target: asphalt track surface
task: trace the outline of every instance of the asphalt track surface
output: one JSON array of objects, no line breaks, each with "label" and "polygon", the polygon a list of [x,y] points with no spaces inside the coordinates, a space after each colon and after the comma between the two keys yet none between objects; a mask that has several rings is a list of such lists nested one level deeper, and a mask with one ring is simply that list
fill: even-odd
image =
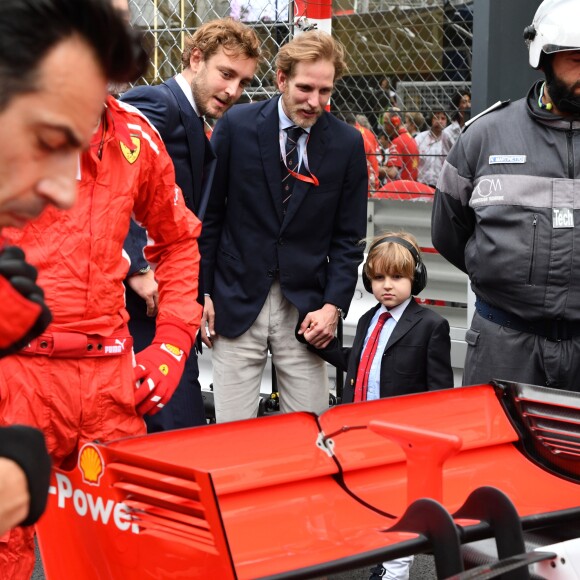
[{"label": "asphalt track surface", "polygon": [[[419,555],[415,557],[415,559],[410,571],[410,575],[409,580],[437,580],[433,559],[431,556]],[[370,573],[370,568],[366,568],[330,576],[329,575],[328,580],[368,580]]]},{"label": "asphalt track surface", "polygon": [[[435,570],[432,556],[417,555],[410,571],[410,580],[436,580]],[[326,580],[368,580],[370,573],[370,568],[355,570],[335,575],[329,576]],[[36,556],[37,556],[35,569],[30,580],[45,580],[45,576],[42,567],[40,556],[37,549]],[[161,577],[159,580],[163,580]]]}]

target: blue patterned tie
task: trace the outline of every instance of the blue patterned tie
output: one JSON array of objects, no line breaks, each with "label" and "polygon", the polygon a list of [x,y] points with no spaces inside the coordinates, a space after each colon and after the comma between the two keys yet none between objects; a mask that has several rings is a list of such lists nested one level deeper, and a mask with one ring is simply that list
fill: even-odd
[{"label": "blue patterned tie", "polygon": [[291,174],[288,170],[298,173],[298,160],[299,158],[298,141],[304,130],[300,127],[296,126],[292,126],[285,129],[287,136],[285,151],[286,166],[283,169],[282,188],[283,208],[283,212],[286,213],[288,202],[291,196],[296,179]]}]

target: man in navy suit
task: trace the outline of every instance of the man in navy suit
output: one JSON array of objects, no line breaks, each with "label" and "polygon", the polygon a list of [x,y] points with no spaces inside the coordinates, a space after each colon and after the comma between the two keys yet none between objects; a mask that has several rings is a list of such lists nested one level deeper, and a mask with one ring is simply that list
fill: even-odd
[{"label": "man in navy suit", "polygon": [[[219,118],[235,103],[252,80],[260,55],[260,42],[252,29],[230,18],[211,21],[198,28],[194,35],[186,39],[182,58],[183,72],[159,85],[135,87],[120,98],[137,108],[148,117],[160,133],[175,166],[176,182],[182,190],[187,207],[202,221],[205,213],[216,163],[215,153],[205,135],[203,117]],[[145,234],[134,227],[124,247],[132,259],[132,277],[128,278],[127,307],[131,317],[129,325],[138,352],[150,344],[155,330],[155,320],[152,316],[155,310],[156,284],[142,257],[142,249],[146,241]],[[160,413],[147,419],[149,432],[206,424],[196,354],[193,350],[188,359],[181,382],[170,402]],[[200,302],[203,303],[202,279],[200,281]],[[147,299],[147,306],[140,295]]]},{"label": "man in navy suit", "polygon": [[[218,161],[202,234],[203,276],[206,295],[202,333],[204,343],[213,348],[213,379],[217,421],[227,421],[249,418],[257,415],[261,376],[270,348],[277,373],[282,411],[322,411],[328,407],[328,380],[325,362],[307,350],[306,344],[296,339],[309,329],[315,346],[324,347],[334,336],[339,316],[348,309],[357,281],[357,268],[364,255],[360,240],[365,236],[368,182],[365,153],[361,133],[325,111],[335,83],[345,69],[343,48],[326,33],[311,30],[296,37],[280,49],[276,62],[276,78],[281,95],[264,102],[233,107],[216,125],[212,138]],[[293,148],[298,155],[296,162],[289,163]]]}]

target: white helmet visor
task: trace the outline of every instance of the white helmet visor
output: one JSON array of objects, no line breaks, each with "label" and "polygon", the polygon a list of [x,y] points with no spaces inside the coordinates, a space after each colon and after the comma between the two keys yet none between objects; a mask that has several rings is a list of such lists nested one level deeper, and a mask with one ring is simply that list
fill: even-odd
[{"label": "white helmet visor", "polygon": [[559,52],[570,51],[580,51],[580,41],[574,45],[565,45],[547,44],[542,47],[542,51],[547,54],[551,54]]},{"label": "white helmet visor", "polygon": [[528,41],[530,66],[538,68],[542,51],[548,55],[558,52],[580,50],[580,4],[579,0],[544,0],[537,11],[532,25],[535,31],[534,37]]}]

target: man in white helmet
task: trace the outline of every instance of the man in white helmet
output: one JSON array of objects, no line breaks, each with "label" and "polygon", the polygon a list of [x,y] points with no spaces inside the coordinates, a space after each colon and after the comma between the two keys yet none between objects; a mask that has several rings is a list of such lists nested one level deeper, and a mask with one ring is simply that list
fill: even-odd
[{"label": "man in white helmet", "polygon": [[544,71],[545,79],[534,84],[526,97],[511,104],[506,102],[492,108],[466,126],[448,157],[438,181],[432,220],[433,244],[445,258],[469,275],[476,298],[476,312],[466,338],[468,345],[463,384],[484,383],[493,378],[511,380],[580,392],[580,30],[577,25],[580,9],[579,0],[545,0],[538,9],[532,24],[524,30],[531,67]]}]

